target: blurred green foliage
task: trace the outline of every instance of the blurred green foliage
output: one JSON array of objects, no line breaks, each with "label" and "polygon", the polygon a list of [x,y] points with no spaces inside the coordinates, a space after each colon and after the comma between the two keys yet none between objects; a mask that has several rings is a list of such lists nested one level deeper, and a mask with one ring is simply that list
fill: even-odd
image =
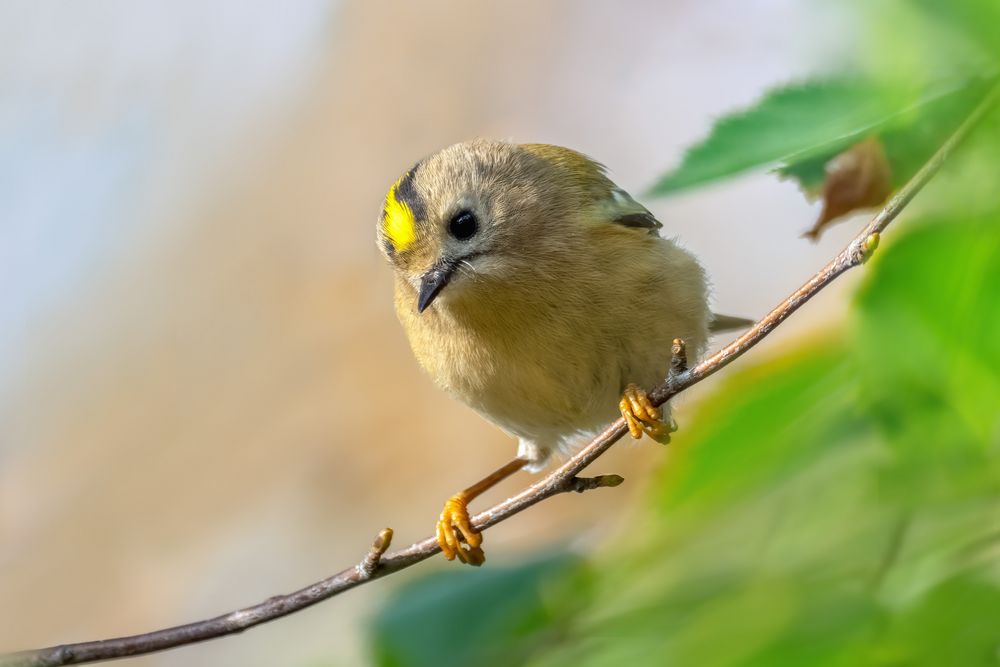
[{"label": "blurred green foliage", "polygon": [[[922,194],[921,212],[895,224],[868,265],[847,325],[769,357],[753,354],[726,371],[726,379],[678,434],[627,537],[588,559],[556,554],[515,567],[438,573],[398,590],[373,622],[371,638],[375,661],[382,666],[525,665],[540,667],[631,665],[736,666],[972,666],[1000,664],[1000,187],[1000,120],[995,109],[933,185]],[[808,186],[827,155],[876,126],[881,132],[896,175],[911,173],[984,95],[990,62],[1000,62],[1000,6],[993,0],[946,3],[922,1],[871,3],[884,23],[870,33],[896,44],[903,11],[926,30],[949,33],[930,46],[965,42],[952,63],[947,48],[928,55],[955,78],[928,91],[926,71],[899,71],[888,89],[861,77],[807,83],[766,95],[759,107],[728,119],[658,188],[664,192],[716,180],[749,168],[779,165]],[[915,103],[891,110],[903,98]]]},{"label": "blurred green foliage", "polygon": [[[510,569],[500,567],[441,572],[422,578],[399,590],[392,601],[374,621],[375,653],[378,664],[395,667],[422,665],[441,667],[472,664],[520,664],[534,647],[545,642],[558,623],[542,598],[541,589],[580,566],[580,559],[566,554],[551,554]],[[476,600],[489,600],[489,604],[480,604]]]},{"label": "blurred green foliage", "polygon": [[954,42],[969,42],[976,49],[981,51],[981,57],[987,60],[1000,60],[1000,4],[993,0],[961,0],[949,2],[938,0],[914,0],[914,4],[926,14],[928,20],[933,22],[939,30],[948,31]]}]

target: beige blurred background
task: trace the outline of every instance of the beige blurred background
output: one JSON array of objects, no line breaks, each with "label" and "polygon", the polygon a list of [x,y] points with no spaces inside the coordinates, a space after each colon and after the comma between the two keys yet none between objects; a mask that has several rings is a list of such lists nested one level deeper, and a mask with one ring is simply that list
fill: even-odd
[{"label": "beige blurred background", "polygon": [[[819,70],[846,46],[832,7],[793,0],[473,3],[300,0],[290,3],[24,2],[0,7],[0,651],[138,632],[207,617],[303,586],[358,560],[380,527],[393,526],[399,546],[428,535],[444,498],[510,458],[516,446],[504,434],[434,389],[416,366],[391,310],[391,276],[374,249],[373,223],[385,189],[414,160],[446,144],[478,135],[570,145],[608,164],[619,185],[639,193],[724,111],[753,101],[765,87]],[[816,246],[797,238],[817,213],[790,184],[760,174],[679,198],[646,202],[704,262],[714,279],[717,310],[758,317],[843,246],[851,226],[836,227]],[[387,592],[412,570],[246,634],[133,661],[132,665],[351,665],[365,662],[364,623]],[[648,470],[669,455],[648,442],[614,449],[595,469],[627,476],[623,488],[552,500],[488,532],[489,564],[501,564],[545,543],[597,548],[627,514]],[[843,309],[847,283],[825,293],[767,344],[774,347],[805,330],[828,327]],[[529,481],[523,474],[482,501],[496,500]],[[706,383],[682,402],[679,421],[684,419]]]}]

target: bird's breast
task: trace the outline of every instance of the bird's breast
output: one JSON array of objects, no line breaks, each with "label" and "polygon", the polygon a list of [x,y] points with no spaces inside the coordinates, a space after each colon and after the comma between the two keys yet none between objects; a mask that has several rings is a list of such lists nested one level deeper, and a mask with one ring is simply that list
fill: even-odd
[{"label": "bird's breast", "polygon": [[417,316],[402,303],[400,315],[416,358],[438,385],[506,429],[523,437],[530,437],[539,432],[570,431],[581,428],[580,422],[593,413],[595,405],[607,406],[599,415],[604,418],[613,417],[614,397],[621,383],[620,374],[614,364],[601,363],[602,349],[599,336],[567,318],[564,311],[548,314],[543,306],[497,308],[477,313],[463,312],[456,308],[433,308]]}]

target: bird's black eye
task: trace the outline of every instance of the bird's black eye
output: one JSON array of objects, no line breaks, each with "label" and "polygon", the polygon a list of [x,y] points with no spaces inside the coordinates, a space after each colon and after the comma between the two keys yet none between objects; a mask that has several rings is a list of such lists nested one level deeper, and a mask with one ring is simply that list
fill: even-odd
[{"label": "bird's black eye", "polygon": [[466,209],[455,214],[449,223],[448,229],[450,234],[458,240],[466,240],[475,235],[478,230],[478,223],[474,214]]}]

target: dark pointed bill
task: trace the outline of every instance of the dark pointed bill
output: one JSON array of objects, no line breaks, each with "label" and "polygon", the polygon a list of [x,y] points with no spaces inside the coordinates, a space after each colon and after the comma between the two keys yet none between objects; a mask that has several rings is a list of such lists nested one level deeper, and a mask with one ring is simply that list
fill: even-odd
[{"label": "dark pointed bill", "polygon": [[421,279],[417,308],[421,313],[429,306],[449,281],[454,271],[457,264],[453,262],[442,262],[425,273]]}]

